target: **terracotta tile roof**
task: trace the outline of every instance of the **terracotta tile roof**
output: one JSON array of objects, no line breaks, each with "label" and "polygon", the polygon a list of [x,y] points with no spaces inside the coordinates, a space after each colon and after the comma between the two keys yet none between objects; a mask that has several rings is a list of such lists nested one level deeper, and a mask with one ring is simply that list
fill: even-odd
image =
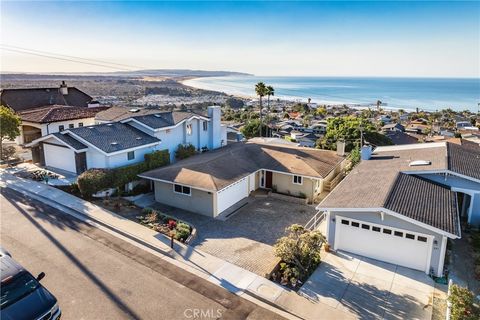
[{"label": "terracotta tile roof", "polygon": [[414,175],[400,173],[397,177],[386,201],[384,207],[397,213],[455,235],[460,236],[458,216],[456,206],[456,199],[455,194],[447,187],[426,180]]},{"label": "terracotta tile roof", "polygon": [[98,113],[109,108],[107,107],[93,107],[89,108],[81,107],[66,106],[62,105],[52,105],[21,111],[18,113],[23,122],[24,121],[38,123],[47,123],[70,120],[88,118],[93,118]]},{"label": "terracotta tile roof", "polygon": [[272,144],[264,144],[256,142],[239,143],[241,142],[183,160],[167,167],[161,168],[144,173],[140,176],[147,178],[163,180],[214,191],[218,191],[258,170],[263,169],[319,178],[324,178],[345,158],[338,156],[335,152],[331,151]]}]

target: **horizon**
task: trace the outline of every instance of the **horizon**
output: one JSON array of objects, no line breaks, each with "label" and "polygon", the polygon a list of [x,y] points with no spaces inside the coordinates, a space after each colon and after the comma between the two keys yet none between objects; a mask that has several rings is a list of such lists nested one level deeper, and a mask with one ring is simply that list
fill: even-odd
[{"label": "horizon", "polygon": [[[53,74],[58,73],[105,73],[112,71],[179,69],[240,72],[263,76],[318,77],[440,78],[480,79],[480,2],[346,2],[182,2],[2,2],[2,28],[1,73]],[[77,62],[68,61],[71,56],[78,58]]]}]

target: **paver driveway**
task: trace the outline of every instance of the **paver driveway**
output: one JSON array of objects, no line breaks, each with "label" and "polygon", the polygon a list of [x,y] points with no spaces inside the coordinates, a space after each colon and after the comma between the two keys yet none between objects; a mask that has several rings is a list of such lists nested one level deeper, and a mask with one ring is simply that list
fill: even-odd
[{"label": "paver driveway", "polygon": [[237,211],[225,221],[218,220],[183,210],[165,206],[158,203],[154,206],[162,211],[192,224],[197,228],[197,236],[191,244],[197,248],[257,274],[263,276],[271,271],[278,261],[274,255],[272,246],[278,238],[284,235],[285,228],[295,223],[303,225],[315,215],[316,211],[314,207],[305,205],[291,203],[267,197],[253,199],[246,205]]},{"label": "paver driveway", "polygon": [[327,254],[318,268],[300,290],[301,295],[319,303],[323,303],[351,314],[360,319],[431,319],[434,284],[432,279],[422,272],[343,252]]}]

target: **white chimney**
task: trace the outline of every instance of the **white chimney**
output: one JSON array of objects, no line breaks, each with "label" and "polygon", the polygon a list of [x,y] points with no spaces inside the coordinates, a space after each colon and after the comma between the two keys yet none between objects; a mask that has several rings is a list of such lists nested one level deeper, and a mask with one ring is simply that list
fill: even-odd
[{"label": "white chimney", "polygon": [[372,154],[372,146],[370,145],[363,145],[361,149],[361,160],[369,160],[371,158]]},{"label": "white chimney", "polygon": [[68,88],[65,82],[66,81],[62,81],[62,84],[60,86],[60,90],[63,96],[64,95],[68,95]]},{"label": "white chimney", "polygon": [[209,130],[210,128],[209,137],[209,149],[214,149],[222,147],[222,141],[221,118],[221,111],[220,106],[208,106],[208,116],[210,119]]},{"label": "white chimney", "polygon": [[[93,100],[91,101],[87,104],[88,109],[89,108],[98,107],[100,107],[100,103],[98,101],[94,100]],[[132,108],[130,111],[131,113]]]},{"label": "white chimney", "polygon": [[337,155],[342,156],[346,155],[345,154],[345,141],[343,140],[337,140],[336,151],[337,149]]}]

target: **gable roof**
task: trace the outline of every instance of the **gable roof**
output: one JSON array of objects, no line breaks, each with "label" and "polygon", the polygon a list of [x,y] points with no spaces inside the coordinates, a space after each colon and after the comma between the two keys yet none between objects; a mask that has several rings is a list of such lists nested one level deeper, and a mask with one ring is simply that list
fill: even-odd
[{"label": "gable roof", "polygon": [[153,129],[157,129],[167,127],[174,126],[178,124],[183,121],[192,117],[205,117],[198,114],[191,112],[172,111],[174,112],[159,112],[152,114],[130,117],[133,119]]},{"label": "gable roof", "polygon": [[60,90],[60,86],[55,88],[27,88],[7,89],[3,89],[0,94],[0,101],[1,105],[7,106],[18,112],[19,111],[51,105],[65,105],[79,107],[87,107],[88,104],[93,98],[82,91],[74,87],[68,87],[68,95],[63,95]]},{"label": "gable roof", "polygon": [[331,151],[272,144],[265,144],[257,142],[249,142],[245,143],[239,142],[220,149],[201,154],[178,162],[172,165],[144,173],[140,176],[148,179],[159,180],[182,184],[206,190],[218,191],[243,178],[261,169],[276,171],[316,178],[325,178],[344,158]]},{"label": "gable roof", "polygon": [[462,141],[462,145],[451,143],[447,143],[448,161],[448,169],[459,174],[472,177],[480,180],[480,145],[475,144]]},{"label": "gable roof", "polygon": [[160,140],[145,133],[133,127],[126,124],[116,122],[114,123],[103,124],[66,130],[63,132],[70,134],[71,137],[83,143],[87,143],[92,145],[106,153],[111,153],[143,146],[160,142]]},{"label": "gable roof", "polygon": [[93,107],[89,108],[81,107],[76,107],[60,105],[50,105],[52,106],[47,106],[31,109],[21,111],[18,113],[22,121],[25,121],[37,123],[49,123],[53,122],[87,118],[93,118],[97,113],[102,111],[108,109],[108,107]]},{"label": "gable roof", "polygon": [[385,202],[384,207],[407,217],[429,225],[454,235],[460,236],[459,224],[456,206],[456,198],[454,193],[447,187],[426,180],[414,175],[400,173],[397,178]]},{"label": "gable roof", "polygon": [[80,142],[67,133],[62,134],[62,133],[59,132],[51,134],[63,142],[71,147],[76,150],[81,150],[89,148],[84,144]]}]

